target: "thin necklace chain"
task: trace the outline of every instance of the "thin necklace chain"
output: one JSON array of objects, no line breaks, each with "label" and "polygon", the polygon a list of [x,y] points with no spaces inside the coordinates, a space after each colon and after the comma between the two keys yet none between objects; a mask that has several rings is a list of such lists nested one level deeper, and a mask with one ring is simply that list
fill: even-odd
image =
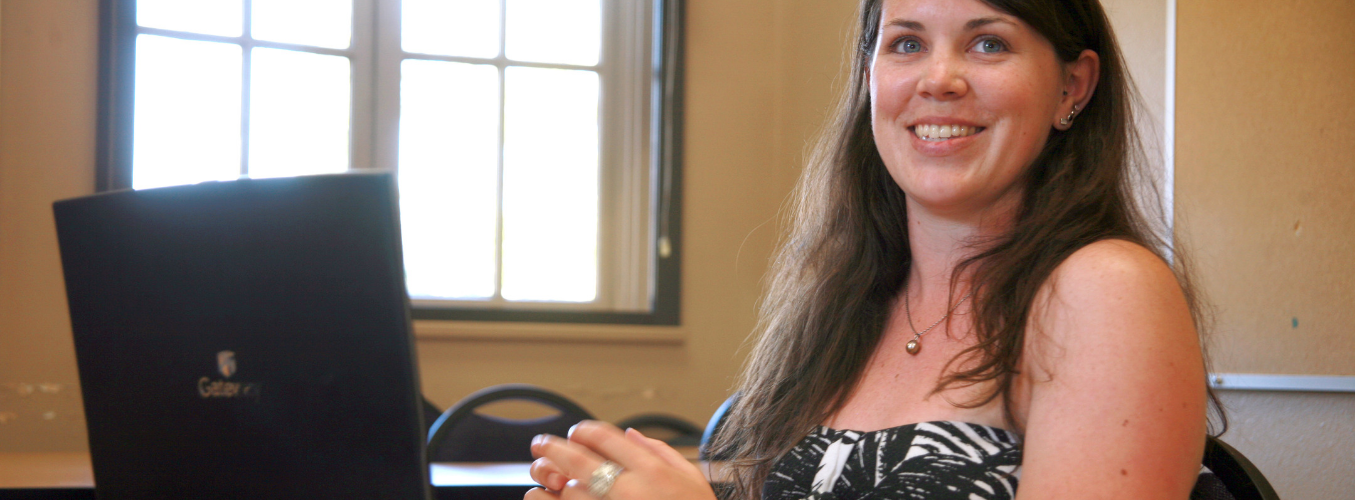
[{"label": "thin necklace chain", "polygon": [[972,290],[958,302],[944,315],[934,323],[920,332],[915,327],[911,315],[909,300],[909,294],[905,291],[905,309],[907,318],[910,328],[915,334],[914,339],[920,339],[921,336],[937,326],[944,321],[967,300],[973,295],[974,290]]}]

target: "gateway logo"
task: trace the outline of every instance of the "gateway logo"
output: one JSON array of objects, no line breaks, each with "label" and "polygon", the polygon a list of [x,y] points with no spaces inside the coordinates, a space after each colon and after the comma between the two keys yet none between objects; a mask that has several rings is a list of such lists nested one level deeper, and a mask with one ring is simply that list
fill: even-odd
[{"label": "gateway logo", "polygon": [[224,379],[214,380],[205,376],[199,379],[197,386],[199,395],[204,399],[213,398],[243,398],[258,399],[260,391],[260,385],[256,383],[247,383],[226,381],[238,371],[234,351],[224,350],[217,353],[217,366]]},{"label": "gateway logo", "polygon": [[225,350],[217,353],[217,358],[219,370],[223,377],[230,378],[236,371],[237,367],[233,351]]}]

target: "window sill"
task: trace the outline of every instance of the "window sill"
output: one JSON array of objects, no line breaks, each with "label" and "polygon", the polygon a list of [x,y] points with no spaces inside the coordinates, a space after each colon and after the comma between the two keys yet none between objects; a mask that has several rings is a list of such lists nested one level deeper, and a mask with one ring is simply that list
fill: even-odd
[{"label": "window sill", "polygon": [[415,320],[414,333],[417,340],[529,341],[536,342],[598,343],[664,345],[684,345],[688,336],[682,327],[591,324],[476,322],[461,321]]}]

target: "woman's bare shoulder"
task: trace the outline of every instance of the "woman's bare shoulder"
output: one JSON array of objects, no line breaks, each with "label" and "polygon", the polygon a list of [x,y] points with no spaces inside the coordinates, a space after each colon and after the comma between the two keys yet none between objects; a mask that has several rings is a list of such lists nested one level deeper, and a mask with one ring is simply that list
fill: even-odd
[{"label": "woman's bare shoulder", "polygon": [[1158,288],[1165,286],[1179,290],[1175,274],[1161,257],[1144,246],[1124,240],[1107,239],[1097,241],[1078,249],[1055,269],[1045,284],[1055,293],[1062,287],[1071,291],[1098,292],[1131,292],[1140,287]]},{"label": "woman's bare shoulder", "polygon": [[[1123,240],[1100,240],[1079,249],[1060,264],[1045,282],[1032,308],[1031,325],[1033,329],[1031,353],[1043,361],[1061,364],[1047,356],[1051,351],[1040,344],[1053,344],[1059,353],[1121,351],[1127,346],[1178,345],[1194,345],[1196,341],[1192,315],[1185,295],[1173,271],[1161,257],[1143,246]],[[1047,369],[1051,363],[1040,363]]]}]

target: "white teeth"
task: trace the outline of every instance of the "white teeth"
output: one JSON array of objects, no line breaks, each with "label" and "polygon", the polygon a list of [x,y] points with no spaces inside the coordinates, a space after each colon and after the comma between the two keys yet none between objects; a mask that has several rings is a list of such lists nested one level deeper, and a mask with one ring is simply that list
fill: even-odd
[{"label": "white teeth", "polygon": [[951,138],[965,137],[977,133],[981,129],[978,127],[973,127],[957,125],[945,125],[919,124],[914,127],[914,133],[920,138],[926,140],[939,141]]}]

